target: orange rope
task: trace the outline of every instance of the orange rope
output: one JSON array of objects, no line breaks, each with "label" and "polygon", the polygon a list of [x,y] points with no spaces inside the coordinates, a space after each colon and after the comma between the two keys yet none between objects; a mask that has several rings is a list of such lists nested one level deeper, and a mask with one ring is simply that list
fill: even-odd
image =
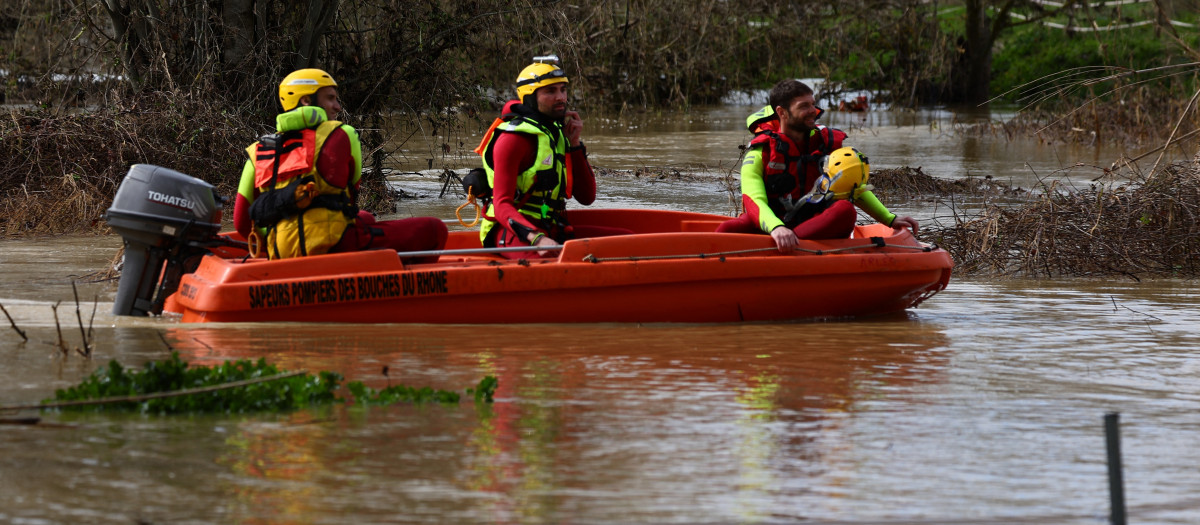
[{"label": "orange rope", "polygon": [[[474,187],[469,187],[467,192],[468,196],[468,201],[456,208],[455,213],[458,220],[461,225],[467,228],[473,228],[478,224],[482,216],[482,211],[481,206],[477,203],[474,194],[470,191]],[[475,218],[469,225],[464,221],[461,215],[461,210],[469,205],[474,206],[475,212]]]}]

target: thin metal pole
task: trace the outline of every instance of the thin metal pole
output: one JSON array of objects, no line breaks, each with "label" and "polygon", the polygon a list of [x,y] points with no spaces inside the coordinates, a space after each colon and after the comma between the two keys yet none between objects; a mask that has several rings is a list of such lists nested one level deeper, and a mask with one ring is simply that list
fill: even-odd
[{"label": "thin metal pole", "polygon": [[488,248],[477,248],[421,251],[398,252],[398,257],[416,257],[438,255],[459,255],[514,252],[558,251],[563,249],[563,245],[545,247],[519,246]]},{"label": "thin metal pole", "polygon": [[1119,430],[1119,413],[1114,412],[1104,415],[1107,449],[1108,475],[1109,484],[1111,510],[1110,521],[1112,525],[1127,525],[1124,493],[1123,488],[1123,480]]}]

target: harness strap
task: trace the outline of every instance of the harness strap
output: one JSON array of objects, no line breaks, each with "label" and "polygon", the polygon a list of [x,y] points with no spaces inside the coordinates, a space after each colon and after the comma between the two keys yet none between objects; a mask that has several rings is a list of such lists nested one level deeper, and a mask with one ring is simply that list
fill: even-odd
[{"label": "harness strap", "polygon": [[553,199],[526,194],[517,207],[521,211],[526,211],[537,214],[540,219],[550,219],[557,224],[565,224],[565,219],[561,213],[565,211],[566,201],[560,198]]},{"label": "harness strap", "polygon": [[333,211],[338,211],[348,218],[352,218],[357,216],[359,210],[345,194],[322,194],[312,199],[311,204],[305,209],[311,209],[315,207],[324,208]]},{"label": "harness strap", "polygon": [[301,256],[307,256],[308,254],[306,245],[305,232],[304,217],[305,213],[301,212],[298,216],[297,221],[298,242]]},{"label": "harness strap", "polygon": [[272,225],[268,227],[268,238],[272,240],[271,247],[274,251],[273,257],[268,258],[275,259],[280,258],[280,251],[278,245],[278,235],[273,236],[270,234],[276,232],[276,225]]}]

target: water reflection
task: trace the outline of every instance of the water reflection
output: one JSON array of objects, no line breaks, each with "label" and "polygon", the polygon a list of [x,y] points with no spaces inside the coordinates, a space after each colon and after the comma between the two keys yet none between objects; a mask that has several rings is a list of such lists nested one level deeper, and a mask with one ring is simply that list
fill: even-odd
[{"label": "water reflection", "polygon": [[[743,519],[769,519],[759,504],[777,492],[781,482],[849,470],[844,423],[865,406],[905,394],[911,386],[944,381],[947,338],[935,328],[897,335],[891,327],[911,324],[903,318],[869,323],[701,326],[573,327],[532,325],[523,327],[383,326],[330,331],[330,327],[293,326],[284,332],[264,333],[255,327],[169,328],[165,337],[185,359],[200,363],[262,356],[287,368],[332,369],[381,389],[390,382],[462,391],[487,373],[501,381],[494,406],[455,410],[409,407],[348,412],[329,423],[243,424],[219,461],[239,477],[289,480],[287,491],[271,484],[238,483],[238,498],[284,512],[313,498],[307,484],[379,483],[407,471],[441,487],[420,504],[443,510],[465,504],[468,520],[553,521],[582,510],[602,521],[625,515],[622,506],[604,510],[602,502],[628,498],[649,506],[651,520],[698,513],[685,502],[657,497],[711,489],[715,480],[734,476],[739,490],[719,507],[735,506]],[[432,437],[457,443],[457,475],[445,471],[443,446],[428,442]],[[374,497],[416,499],[411,487],[374,488]],[[389,378],[381,376],[382,365],[389,366]]]},{"label": "water reflection", "polygon": [[[499,376],[501,389],[495,405],[356,407],[338,406],[283,415],[176,417],[50,415],[73,429],[4,428],[0,504],[4,516],[55,521],[184,520],[214,513],[223,522],[553,522],[571,520],[608,522],[940,519],[1102,514],[1105,503],[1101,413],[1123,411],[1132,508],[1176,504],[1197,487],[1197,453],[1190,440],[1200,400],[1193,359],[1200,288],[1185,282],[984,282],[959,279],[935,300],[903,316],[854,322],[696,326],[653,325],[390,326],[236,325],[218,327],[152,323],[101,329],[103,356],[91,361],[57,358],[43,346],[0,345],[5,399],[47,397],[54,385],[72,384],[112,356],[132,366],[175,349],[190,361],[212,364],[230,358],[264,358],[287,369],[333,369],[380,389],[390,382],[461,391],[488,374]],[[1139,516],[1138,523],[1189,523],[1184,510]],[[32,508],[25,502],[50,500],[56,504]]]},{"label": "water reflection", "polygon": [[225,448],[215,460],[216,464],[227,468],[231,474],[223,484],[224,504],[232,515],[242,517],[245,523],[293,522],[317,514],[322,510],[317,503],[317,497],[323,489],[320,479],[329,468],[329,462],[338,460],[338,456],[325,454],[324,445],[331,440],[331,429],[311,412],[303,412],[271,421],[245,420],[237,423],[232,433],[224,442]]}]

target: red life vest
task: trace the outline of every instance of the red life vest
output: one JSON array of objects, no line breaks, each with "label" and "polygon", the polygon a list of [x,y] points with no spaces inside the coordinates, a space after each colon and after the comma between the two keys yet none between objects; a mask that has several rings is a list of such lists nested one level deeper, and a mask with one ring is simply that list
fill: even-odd
[{"label": "red life vest", "polygon": [[748,148],[762,148],[764,164],[764,181],[768,196],[768,204],[778,217],[784,217],[785,211],[780,199],[797,201],[810,191],[821,175],[819,158],[841,147],[846,134],[839,130],[819,125],[811,131],[805,144],[798,146],[788,137],[779,131],[780,121],[776,118],[755,122],[751,130],[755,135]]},{"label": "red life vest", "polygon": [[[269,188],[280,182],[285,182],[298,175],[308,173],[314,169],[317,149],[316,129],[304,129],[266,136],[253,146],[252,159],[255,166],[255,188]],[[272,141],[266,141],[266,137],[270,137]]]}]

